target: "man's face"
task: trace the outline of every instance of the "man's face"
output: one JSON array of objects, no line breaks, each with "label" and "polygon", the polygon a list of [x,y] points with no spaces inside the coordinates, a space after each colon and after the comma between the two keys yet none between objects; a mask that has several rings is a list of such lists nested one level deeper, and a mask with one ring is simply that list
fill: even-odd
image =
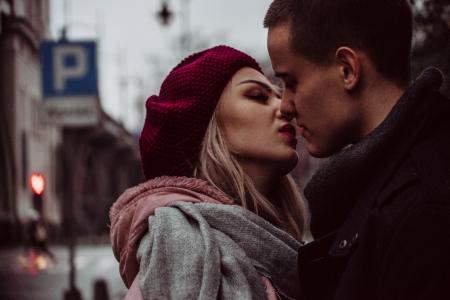
[{"label": "man's face", "polygon": [[349,96],[343,85],[342,78],[339,74],[338,65],[334,63],[319,65],[311,62],[292,50],[290,44],[290,37],[289,24],[282,24],[269,29],[268,38],[268,49],[275,75],[282,79],[285,85],[285,90],[281,106],[282,113],[295,116],[302,136],[306,139],[308,152],[315,157],[323,157],[330,156],[355,140],[357,131],[359,127],[359,109],[356,101]]}]

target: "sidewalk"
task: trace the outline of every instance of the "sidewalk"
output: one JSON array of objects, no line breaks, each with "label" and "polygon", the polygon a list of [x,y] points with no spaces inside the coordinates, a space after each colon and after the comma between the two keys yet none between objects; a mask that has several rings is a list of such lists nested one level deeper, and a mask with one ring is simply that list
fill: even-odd
[{"label": "sidewalk", "polygon": [[[62,246],[50,247],[50,249],[55,254],[57,261],[56,265],[47,259],[38,259],[36,264],[37,268],[30,268],[25,250],[21,248],[0,249],[0,299],[5,300],[58,300],[63,299],[64,291],[69,287],[69,276],[68,249]],[[118,264],[115,259],[109,245],[90,246],[82,245],[77,248],[76,253],[76,264],[77,268],[76,279],[76,286],[80,291],[84,300],[93,300],[93,286],[95,281],[99,279],[105,280],[107,284],[110,300],[123,299],[126,292],[126,289],[120,277],[118,269]]]}]

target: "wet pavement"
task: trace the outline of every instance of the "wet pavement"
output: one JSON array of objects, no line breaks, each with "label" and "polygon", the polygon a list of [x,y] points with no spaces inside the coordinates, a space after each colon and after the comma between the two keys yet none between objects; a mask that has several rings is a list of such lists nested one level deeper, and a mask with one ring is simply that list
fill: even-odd
[{"label": "wet pavement", "polygon": [[[0,249],[0,300],[57,300],[64,299],[64,292],[69,288],[69,265],[68,260],[69,252],[67,247],[63,246],[49,247],[56,257],[56,263],[52,262],[49,258],[34,256],[22,248]],[[77,267],[76,280],[76,285],[81,293],[83,300],[94,299],[94,284],[96,280],[105,280],[110,300],[123,299],[126,292],[126,289],[120,277],[116,260],[109,245],[89,246],[83,245],[77,247],[75,263]]]}]

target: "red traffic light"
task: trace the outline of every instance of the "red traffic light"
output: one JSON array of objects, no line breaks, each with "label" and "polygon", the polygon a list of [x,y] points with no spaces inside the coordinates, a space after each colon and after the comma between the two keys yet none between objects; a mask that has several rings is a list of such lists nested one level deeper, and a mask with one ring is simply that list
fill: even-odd
[{"label": "red traffic light", "polygon": [[38,173],[33,173],[30,177],[30,185],[33,193],[38,195],[42,195],[45,189],[45,178],[42,174]]}]

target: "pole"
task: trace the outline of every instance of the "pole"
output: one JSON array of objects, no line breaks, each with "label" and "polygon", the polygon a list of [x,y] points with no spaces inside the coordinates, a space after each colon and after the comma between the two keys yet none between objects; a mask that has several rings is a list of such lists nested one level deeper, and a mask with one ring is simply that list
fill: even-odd
[{"label": "pole", "polygon": [[67,227],[69,238],[68,247],[69,253],[69,257],[68,261],[70,269],[69,274],[69,289],[64,294],[64,300],[82,300],[81,294],[76,285],[76,267],[75,263],[76,251],[75,253],[76,245],[76,237],[75,218],[74,211],[76,207],[76,195],[79,190],[79,179],[81,177],[76,175],[80,173],[76,169],[82,163],[83,151],[79,151],[75,139],[77,138],[69,135],[65,141],[65,149],[64,153],[65,159],[65,166],[72,170],[69,182],[70,184],[70,192],[66,195],[70,203],[65,202],[68,207],[66,216],[67,218]]}]

